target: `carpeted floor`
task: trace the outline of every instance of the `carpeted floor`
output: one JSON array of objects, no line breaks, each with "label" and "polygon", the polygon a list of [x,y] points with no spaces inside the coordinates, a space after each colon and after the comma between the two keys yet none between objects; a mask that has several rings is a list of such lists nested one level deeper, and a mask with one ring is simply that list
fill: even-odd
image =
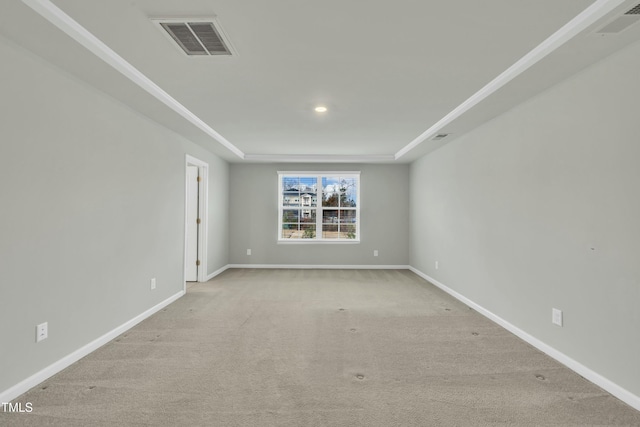
[{"label": "carpeted floor", "polygon": [[640,413],[615,398],[408,271],[352,270],[236,270],[229,270],[209,282],[189,287],[187,295],[85,358],[13,401],[33,404],[33,412],[28,414],[0,413],[0,426],[21,426],[331,426],[587,426],[640,425]]}]

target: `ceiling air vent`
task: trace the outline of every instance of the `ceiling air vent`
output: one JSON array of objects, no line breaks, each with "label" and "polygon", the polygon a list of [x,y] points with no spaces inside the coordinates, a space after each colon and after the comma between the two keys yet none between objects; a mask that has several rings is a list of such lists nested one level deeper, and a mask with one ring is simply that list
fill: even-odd
[{"label": "ceiling air vent", "polygon": [[439,133],[432,137],[431,140],[437,141],[445,138],[450,134],[444,133]]},{"label": "ceiling air vent", "polygon": [[637,5],[625,13],[625,15],[639,15],[640,13],[640,4]]},{"label": "ceiling air vent", "polygon": [[623,14],[624,15],[619,16],[612,21],[605,25],[596,32],[602,34],[606,34],[619,33],[640,20],[640,4],[638,4]]},{"label": "ceiling air vent", "polygon": [[168,34],[187,55],[194,56],[232,55],[232,51],[231,46],[217,22],[213,19],[200,19],[154,19],[153,21],[157,23],[166,34]]}]

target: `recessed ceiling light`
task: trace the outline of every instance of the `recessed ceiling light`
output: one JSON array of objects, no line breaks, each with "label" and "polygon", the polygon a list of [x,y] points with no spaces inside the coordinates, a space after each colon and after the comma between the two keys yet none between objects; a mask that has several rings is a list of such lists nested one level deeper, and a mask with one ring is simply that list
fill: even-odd
[{"label": "recessed ceiling light", "polygon": [[327,108],[323,106],[316,106],[314,110],[319,113],[323,113],[327,111]]}]

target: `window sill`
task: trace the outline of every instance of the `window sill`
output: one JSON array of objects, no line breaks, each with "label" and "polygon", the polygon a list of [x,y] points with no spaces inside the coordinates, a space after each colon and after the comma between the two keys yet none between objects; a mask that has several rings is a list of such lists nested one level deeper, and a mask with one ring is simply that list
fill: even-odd
[{"label": "window sill", "polygon": [[277,243],[280,244],[360,244],[360,239],[338,240],[332,240],[326,239],[328,240],[318,239],[278,239]]}]

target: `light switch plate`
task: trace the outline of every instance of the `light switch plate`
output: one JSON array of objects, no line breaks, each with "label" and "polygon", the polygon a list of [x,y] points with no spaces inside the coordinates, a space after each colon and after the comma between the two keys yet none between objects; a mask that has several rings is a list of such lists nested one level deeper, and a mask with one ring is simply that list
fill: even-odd
[{"label": "light switch plate", "polygon": [[562,327],[563,325],[563,314],[561,310],[554,308],[552,310],[552,323],[558,326]]}]

